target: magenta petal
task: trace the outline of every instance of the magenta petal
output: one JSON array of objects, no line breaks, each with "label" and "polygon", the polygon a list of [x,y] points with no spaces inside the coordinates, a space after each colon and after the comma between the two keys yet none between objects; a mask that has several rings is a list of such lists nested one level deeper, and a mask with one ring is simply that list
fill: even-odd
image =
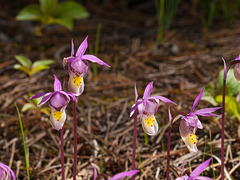
[{"label": "magenta petal", "polygon": [[168,109],[169,121],[169,125],[171,125],[172,115],[171,116],[170,106],[172,105],[169,105]]},{"label": "magenta petal", "polygon": [[77,102],[77,100],[75,96],[70,92],[66,92],[68,95],[72,97],[73,101]]},{"label": "magenta petal", "polygon": [[138,96],[136,85],[136,82],[134,86],[135,94],[135,102],[137,102]]},{"label": "magenta petal", "polygon": [[76,59],[72,61],[71,66],[73,68],[79,73],[83,76],[84,75],[87,73],[88,69],[88,64],[87,62],[83,62],[80,58],[76,58],[78,59],[74,58]]},{"label": "magenta petal", "polygon": [[212,180],[214,179],[204,176],[198,176],[194,179],[197,180]]},{"label": "magenta petal", "polygon": [[201,99],[203,95],[204,91],[204,88],[203,88],[199,95],[197,97],[194,102],[191,110],[189,114],[191,114],[194,110],[196,107],[198,103]]},{"label": "magenta petal", "polygon": [[76,59],[76,57],[68,57],[67,59],[67,63],[69,63]]},{"label": "magenta petal", "polygon": [[240,54],[234,59],[236,60],[240,60]]},{"label": "magenta petal", "polygon": [[87,39],[88,39],[88,35],[81,44],[78,49],[76,53],[76,57],[77,57],[81,58],[85,52],[88,46]]},{"label": "magenta petal", "polygon": [[73,38],[71,41],[71,56],[75,55],[74,54],[74,47]]},{"label": "magenta petal", "polygon": [[176,105],[176,103],[170,100],[169,99],[162,96],[152,96],[147,99],[158,99],[166,103],[171,103]]},{"label": "magenta petal", "polygon": [[[222,58],[224,63],[224,78],[226,81],[227,75],[227,68],[225,60]],[[235,60],[236,60],[236,59],[235,58]]]},{"label": "magenta petal", "polygon": [[94,165],[94,175],[93,180],[96,180],[98,174],[97,173],[96,167]]},{"label": "magenta petal", "polygon": [[[143,101],[142,100],[138,100],[131,108],[130,115],[130,117],[133,115],[137,108],[139,108],[139,105],[143,103]],[[140,115],[140,112],[139,113]]]},{"label": "magenta petal", "polygon": [[145,89],[143,97],[143,99],[148,99],[148,97],[149,97],[153,87],[153,81],[150,83],[149,83]]},{"label": "magenta petal", "polygon": [[39,93],[35,95],[30,98],[29,99],[29,100],[39,98],[45,95],[46,94],[48,93],[41,93],[43,92]]},{"label": "magenta petal", "polygon": [[93,62],[93,63],[97,63],[101,65],[105,65],[103,66],[111,67],[103,61],[96,57],[97,56],[91,55],[83,55],[82,58],[83,60],[87,60]]},{"label": "magenta petal", "polygon": [[197,167],[196,167],[192,173],[191,172],[190,177],[195,177],[201,174],[201,172],[205,170],[208,166],[210,162],[212,159],[211,157],[210,159],[209,159],[202,163]]},{"label": "magenta petal", "polygon": [[61,91],[62,90],[61,83],[53,73],[54,79],[54,91]]},{"label": "magenta petal", "polygon": [[39,106],[47,102],[51,97],[54,93],[50,92],[52,93],[47,93],[42,99],[40,103],[37,105]]},{"label": "magenta petal", "polygon": [[112,180],[117,180],[124,177],[131,176],[129,177],[133,176],[139,172],[139,170],[132,170],[130,171],[122,172],[117,174],[111,178],[109,179]]},{"label": "magenta petal", "polygon": [[221,107],[218,107],[214,108],[206,108],[195,111],[193,114],[195,114],[203,116],[219,116],[210,112],[213,112],[217,110],[222,108]]}]

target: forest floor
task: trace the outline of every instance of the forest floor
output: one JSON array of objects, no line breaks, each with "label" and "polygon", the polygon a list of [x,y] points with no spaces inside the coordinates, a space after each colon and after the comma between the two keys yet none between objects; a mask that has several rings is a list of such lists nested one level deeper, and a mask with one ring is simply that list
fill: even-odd
[{"label": "forest floor", "polygon": [[[0,12],[0,116],[0,161],[10,166],[14,171],[19,179],[27,179],[25,164],[23,145],[17,112],[14,103],[15,101],[20,109],[28,102],[28,93],[53,92],[53,74],[56,74],[61,82],[68,80],[68,72],[62,68],[62,58],[70,56],[72,38],[76,49],[88,34],[90,46],[94,47],[98,24],[101,24],[101,31],[98,57],[110,65],[110,68],[97,65],[98,75],[93,75],[90,64],[89,72],[85,75],[85,92],[78,98],[77,109],[78,131],[78,173],[79,179],[87,179],[93,177],[93,165],[99,167],[101,163],[105,174],[111,176],[119,172],[131,169],[133,129],[133,118],[129,117],[130,109],[134,101],[134,84],[136,83],[139,93],[143,93],[146,85],[152,81],[154,82],[152,94],[162,95],[176,102],[177,106],[171,105],[171,111],[173,115],[180,111],[189,112],[194,100],[199,93],[209,82],[216,82],[219,71],[223,69],[222,57],[226,59],[227,64],[239,54],[240,46],[240,32],[239,23],[235,23],[231,28],[216,24],[208,33],[203,33],[201,22],[196,20],[197,14],[193,11],[186,11],[192,7],[187,3],[182,6],[173,22],[172,27],[164,37],[161,47],[156,47],[157,19],[153,2],[141,3],[128,6],[120,3],[96,2],[83,4],[92,16],[84,20],[75,22],[73,31],[69,31],[58,25],[52,25],[44,28],[42,37],[34,35],[34,29],[38,23],[16,21],[15,17],[18,12],[32,1],[17,1],[13,3],[1,1],[1,7],[6,10]],[[59,179],[61,175],[60,156],[60,134],[50,124],[47,116],[35,110],[31,110],[21,113],[29,161],[31,179]],[[197,131],[199,152],[195,153],[189,153],[178,132],[179,121],[173,123],[171,149],[171,180],[180,176],[182,163],[185,159],[188,165],[193,169],[202,162],[203,156],[210,157],[210,144],[212,144],[212,154],[220,158],[221,111],[217,111],[220,117],[214,118],[201,117],[204,129]],[[160,133],[153,137],[149,136],[147,142],[139,120],[137,129],[138,151],[136,167],[141,170],[136,179],[164,179],[166,175],[166,154],[168,121],[167,104],[161,103],[156,115],[160,126]],[[226,151],[226,168],[235,179],[239,179],[240,161],[240,142],[239,123],[236,119],[228,118],[225,125]],[[57,62],[48,69],[29,77],[23,72],[14,69],[13,65],[17,63],[14,55],[24,55],[32,60],[47,59],[53,59]],[[66,177],[72,178],[73,150],[73,121],[70,103],[67,109],[67,119],[64,126]],[[220,171],[220,165],[215,159],[213,167],[206,175],[213,177],[212,172],[216,172],[216,179],[219,179]],[[213,106],[205,101],[200,101],[196,109]],[[211,142],[209,135],[211,131]]]}]

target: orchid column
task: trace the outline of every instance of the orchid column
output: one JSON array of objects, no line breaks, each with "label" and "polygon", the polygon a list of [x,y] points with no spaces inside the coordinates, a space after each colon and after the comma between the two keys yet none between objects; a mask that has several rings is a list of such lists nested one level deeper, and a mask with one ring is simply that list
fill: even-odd
[{"label": "orchid column", "polygon": [[[87,73],[88,69],[88,61],[89,61],[100,64],[105,66],[110,67],[110,66],[95,56],[93,55],[84,55],[85,52],[88,46],[88,45],[87,41],[88,37],[88,35],[81,44],[78,49],[75,55],[74,54],[74,44],[72,40],[71,56],[63,59],[63,67],[65,67],[66,63],[70,63],[68,65],[69,76],[68,87],[69,91],[73,93],[75,96],[79,96],[83,93],[84,89],[84,82],[83,78],[86,73]],[[76,109],[76,105],[74,101],[73,104],[73,108],[74,128],[74,158],[73,175],[73,179],[76,180],[76,176],[77,156],[77,128]]]},{"label": "orchid column", "polygon": [[[159,128],[158,125],[157,121],[154,114],[156,113],[160,102],[160,100],[166,103],[171,103],[175,104],[174,102],[162,96],[150,96],[151,91],[153,87],[153,82],[152,82],[147,85],[143,96],[137,94],[136,83],[135,86],[135,104],[131,107],[130,118],[134,113],[134,126],[133,145],[132,165],[132,170],[136,169],[135,168],[136,138],[137,118],[137,108],[139,113],[142,124],[143,129],[148,135],[153,136],[157,134]],[[131,178],[134,179],[134,176]]]}]

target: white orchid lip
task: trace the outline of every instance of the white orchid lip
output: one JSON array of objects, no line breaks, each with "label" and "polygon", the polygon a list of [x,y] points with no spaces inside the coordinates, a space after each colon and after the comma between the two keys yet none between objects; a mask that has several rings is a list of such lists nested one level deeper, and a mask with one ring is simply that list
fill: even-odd
[{"label": "white orchid lip", "polygon": [[63,126],[66,119],[66,114],[65,109],[62,109],[58,111],[59,110],[56,110],[50,106],[51,110],[50,121],[51,125],[57,130],[60,130]]},{"label": "white orchid lip", "polygon": [[148,115],[150,116],[144,115],[142,117],[142,125],[143,129],[148,135],[153,136],[157,134],[159,128],[158,125],[157,121],[154,115]]},{"label": "white orchid lip", "polygon": [[74,95],[78,96],[82,94],[84,90],[84,82],[83,77],[79,76],[81,77],[74,76],[70,74],[69,73],[70,77],[68,83],[68,87],[69,91],[73,93]]}]

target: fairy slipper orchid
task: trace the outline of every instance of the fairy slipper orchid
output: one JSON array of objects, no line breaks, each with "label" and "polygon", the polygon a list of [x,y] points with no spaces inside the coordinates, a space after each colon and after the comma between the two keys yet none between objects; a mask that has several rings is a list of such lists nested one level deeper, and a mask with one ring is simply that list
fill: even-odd
[{"label": "fairy slipper orchid", "polygon": [[141,119],[143,129],[147,134],[152,136],[157,134],[159,128],[158,125],[157,121],[154,114],[156,113],[160,102],[160,100],[166,103],[171,103],[175,104],[174,102],[162,96],[151,96],[150,98],[150,94],[152,90],[153,86],[153,82],[152,82],[148,84],[144,92],[144,95],[139,97],[137,91],[135,83],[135,104],[132,106],[130,114],[130,117],[134,114],[137,108]]},{"label": "fairy slipper orchid", "polygon": [[184,164],[185,164],[183,161],[182,168],[181,177],[176,178],[176,180],[211,180],[213,179],[205,176],[199,176],[208,166],[210,162],[213,159],[211,158],[202,163],[197,167],[194,170],[190,175],[184,175],[185,171],[184,173]]},{"label": "fairy slipper orchid", "polygon": [[198,103],[201,99],[203,95],[204,91],[204,89],[202,89],[202,90],[195,100],[194,102],[191,110],[190,113],[185,116],[182,116],[182,119],[179,127],[179,131],[181,136],[183,140],[190,152],[197,152],[198,150],[196,145],[197,143],[197,136],[195,135],[197,128],[202,129],[203,127],[200,120],[198,119],[197,115],[206,116],[204,117],[215,116],[219,116],[211,112],[213,112],[221,108],[222,107],[211,108],[207,108],[201,109],[194,111]]},{"label": "fairy slipper orchid", "polygon": [[204,91],[204,87],[197,97],[194,102],[191,110],[189,114],[185,116],[182,116],[182,120],[183,118],[187,123],[189,125],[195,128],[195,129],[200,128],[198,129],[202,129],[203,127],[201,123],[201,122],[196,115],[205,116],[205,117],[214,116],[219,116],[213,113],[211,112],[213,112],[221,108],[222,107],[211,108],[207,108],[201,109],[194,111],[198,103],[201,99],[203,95]]},{"label": "fairy slipper orchid", "polygon": [[15,175],[13,171],[6,165],[0,162],[0,180],[5,180],[6,179],[11,180],[11,179],[15,180]]},{"label": "fairy slipper orchid", "polygon": [[88,61],[89,61],[100,64],[105,66],[110,67],[110,66],[95,56],[93,55],[84,55],[85,52],[88,46],[87,39],[88,39],[88,35],[81,44],[78,49],[75,55],[74,54],[74,44],[72,39],[72,41],[71,56],[63,59],[63,67],[65,67],[66,63],[69,63],[68,69],[70,78],[69,77],[68,85],[69,91],[73,93],[76,97],[77,96],[81,95],[84,90],[84,82],[83,78],[86,73],[87,73],[88,69]]},{"label": "fairy slipper orchid", "polygon": [[38,98],[43,96],[42,101],[37,105],[39,106],[47,102],[48,102],[49,106],[51,109],[50,122],[53,128],[57,130],[60,130],[62,127],[66,119],[66,114],[65,110],[70,100],[70,97],[72,97],[73,101],[77,101],[75,96],[72,93],[63,91],[60,82],[54,74],[54,92],[44,93],[39,93],[31,97],[30,99],[33,99]]},{"label": "fairy slipper orchid", "polygon": [[[138,170],[133,170],[119,173],[115,175],[111,178],[108,178],[108,176],[104,174],[102,174],[98,175],[96,167],[94,167],[94,175],[93,180],[100,180],[100,179],[101,178],[101,180],[104,180],[102,179],[106,180],[116,180],[120,179],[124,177],[131,177],[138,173],[140,171]],[[104,177],[102,178],[101,177]]]}]

